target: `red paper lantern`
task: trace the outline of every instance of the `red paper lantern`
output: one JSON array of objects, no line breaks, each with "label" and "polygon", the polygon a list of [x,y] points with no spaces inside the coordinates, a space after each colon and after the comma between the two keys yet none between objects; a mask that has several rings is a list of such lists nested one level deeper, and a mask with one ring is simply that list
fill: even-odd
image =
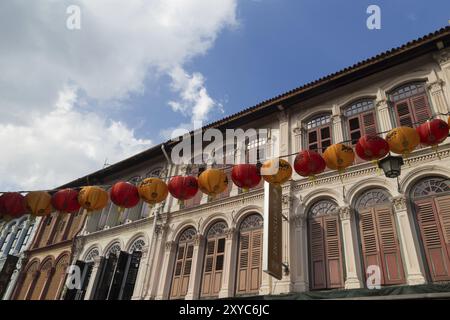
[{"label": "red paper lantern", "polygon": [[1,204],[2,202],[2,210],[4,210],[4,215],[6,215],[12,218],[17,218],[27,213],[26,202],[25,197],[19,193],[17,192],[6,192],[8,193],[4,193],[1,197],[2,199]]},{"label": "red paper lantern", "polygon": [[116,182],[112,187],[110,191],[110,197],[112,202],[119,207],[124,208],[131,208],[137,205],[140,199],[137,187],[129,182]]},{"label": "red paper lantern", "polygon": [[171,195],[175,198],[182,201],[187,200],[193,198],[197,194],[198,190],[198,182],[196,177],[192,176],[175,176],[169,181],[168,185],[168,189]]},{"label": "red paper lantern", "polygon": [[389,146],[388,142],[384,139],[376,135],[363,135],[358,141],[355,147],[355,151],[360,158],[367,161],[375,161],[385,157],[389,152]]},{"label": "red paper lantern", "polygon": [[304,150],[299,152],[294,161],[294,169],[300,176],[307,177],[311,177],[321,173],[325,170],[326,166],[325,160],[323,158],[320,154],[314,151],[308,150]]},{"label": "red paper lantern", "polygon": [[80,205],[78,201],[78,196],[79,192],[73,189],[68,188],[59,191],[55,193],[52,197],[52,206],[57,210],[61,212],[73,213],[78,211],[80,209]]},{"label": "red paper lantern", "polygon": [[261,181],[261,176],[259,171],[256,165],[252,164],[241,164],[233,166],[231,174],[231,178],[235,185],[246,190],[256,187]]},{"label": "red paper lantern", "polygon": [[447,137],[449,133],[449,128],[448,123],[440,119],[433,119],[422,124],[418,127],[416,129],[419,135],[421,143],[428,146],[435,146],[443,142]]}]

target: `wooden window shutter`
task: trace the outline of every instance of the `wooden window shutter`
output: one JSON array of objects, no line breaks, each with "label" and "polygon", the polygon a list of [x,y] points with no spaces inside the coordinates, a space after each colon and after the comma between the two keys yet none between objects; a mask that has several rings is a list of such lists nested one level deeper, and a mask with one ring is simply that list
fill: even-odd
[{"label": "wooden window shutter", "polygon": [[369,135],[375,135],[377,134],[377,130],[376,121],[375,112],[372,111],[361,115],[361,122],[363,125],[364,130],[364,134]]},{"label": "wooden window shutter", "polygon": [[428,264],[430,274],[433,281],[441,281],[450,280],[449,267],[450,263],[448,251],[448,243],[446,246],[444,237],[440,223],[440,219],[438,210],[440,209],[445,212],[441,215],[448,218],[448,196],[436,198],[436,204],[433,198],[428,198],[415,201],[416,210],[416,214],[423,244]]},{"label": "wooden window shutter", "polygon": [[374,208],[377,224],[378,234],[381,252],[381,260],[383,264],[384,284],[390,285],[393,284],[400,284],[405,282],[403,266],[399,244],[394,219],[391,208],[387,206],[383,206]]},{"label": "wooden window shutter", "polygon": [[428,102],[428,98],[426,94],[422,94],[422,95],[415,97],[411,98],[411,103],[412,109],[414,113],[415,118],[415,122],[421,124],[427,121],[431,116],[431,112],[430,107]]},{"label": "wooden window shutter", "polygon": [[178,249],[175,265],[173,276],[171,294],[171,298],[183,298],[187,293],[189,282],[192,264],[193,250],[193,242],[188,242],[179,244]]},{"label": "wooden window shutter", "polygon": [[359,210],[359,224],[364,264],[364,274],[366,274],[367,267],[370,265],[376,265],[380,266],[381,271],[383,275],[383,270],[380,255],[380,250],[377,238],[377,234],[376,223],[373,210],[369,208]]},{"label": "wooden window shutter", "polygon": [[256,292],[259,290],[261,279],[261,274],[262,252],[262,237],[263,233],[262,230],[253,230],[252,233],[252,239],[250,257],[251,255],[250,278],[249,277],[250,282],[249,287],[252,292]]},{"label": "wooden window shutter", "polygon": [[325,244],[326,252],[325,250],[326,257],[327,279],[327,288],[339,288],[343,287],[342,253],[341,248],[340,234],[339,221],[338,216],[334,215],[335,216],[328,216],[324,217]]},{"label": "wooden window shutter", "polygon": [[245,293],[247,290],[247,283],[249,260],[249,245],[251,232],[246,232],[241,234],[239,244],[238,274],[237,281],[237,293]]},{"label": "wooden window shutter", "polygon": [[408,101],[402,101],[397,103],[396,102],[395,107],[394,106],[397,116],[397,123],[400,127],[401,126],[413,127],[413,124],[414,120],[412,116],[412,111],[411,111],[409,106]]},{"label": "wooden window shutter", "polygon": [[225,246],[225,237],[221,237],[217,238],[208,239],[205,251],[204,270],[202,280],[202,290],[201,294],[203,297],[210,296],[218,296],[221,287],[223,268],[223,262]]},{"label": "wooden window shutter", "polygon": [[314,289],[322,289],[326,288],[326,283],[325,260],[325,253],[323,231],[323,222],[321,218],[311,218],[309,221],[309,225],[310,233],[309,231],[310,240],[309,238],[311,261],[311,266],[310,266],[312,275],[311,288]]},{"label": "wooden window shutter", "polygon": [[143,253],[139,251],[135,251],[130,255],[128,268],[126,276],[124,279],[123,288],[119,296],[119,300],[131,300],[137,278],[140,262]]},{"label": "wooden window shutter", "polygon": [[242,232],[240,236],[239,249],[238,274],[237,281],[237,287],[236,291],[238,294],[249,293],[258,293],[261,282],[262,262],[262,243],[263,229],[255,229],[250,231]]},{"label": "wooden window shutter", "polygon": [[129,258],[129,254],[127,252],[121,251],[119,255],[118,260],[115,267],[108,294],[108,300],[118,300],[121,289],[121,287],[125,274],[125,270],[128,263]]},{"label": "wooden window shutter", "polygon": [[381,285],[387,285],[400,284],[405,282],[402,259],[393,216],[391,208],[387,206],[361,209],[359,213],[360,221],[360,231],[363,253],[365,270],[364,275],[369,265],[376,265],[380,267],[381,275]]}]

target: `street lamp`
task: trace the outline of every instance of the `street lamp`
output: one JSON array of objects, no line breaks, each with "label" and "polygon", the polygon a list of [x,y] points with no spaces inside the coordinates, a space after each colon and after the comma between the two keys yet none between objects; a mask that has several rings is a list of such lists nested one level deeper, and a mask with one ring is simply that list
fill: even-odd
[{"label": "street lamp", "polygon": [[398,156],[392,156],[390,155],[384,158],[385,159],[380,160],[378,165],[384,172],[386,177],[391,178],[397,178],[401,173],[401,167],[404,163],[402,157]]}]

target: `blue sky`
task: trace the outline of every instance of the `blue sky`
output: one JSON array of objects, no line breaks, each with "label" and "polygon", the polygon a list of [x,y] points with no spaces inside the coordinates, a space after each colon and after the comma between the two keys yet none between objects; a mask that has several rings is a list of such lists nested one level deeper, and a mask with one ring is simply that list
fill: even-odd
[{"label": "blue sky", "polygon": [[[0,190],[32,190],[55,187],[102,168],[105,162],[111,164],[124,159],[163,141],[174,128],[187,128],[196,119],[206,124],[254,105],[262,101],[448,25],[450,17],[450,0],[417,1],[413,0],[368,1],[362,0],[126,0],[33,0],[0,0],[0,142],[3,151],[0,160]],[[373,4],[381,7],[381,30],[367,30],[367,7]],[[82,15],[75,17],[66,9],[74,4]],[[67,22],[79,18],[81,28],[69,28]]]},{"label": "blue sky", "polygon": [[[207,89],[211,97],[223,104],[224,113],[216,112],[211,115],[208,122],[216,120],[284,92],[411,40],[447,25],[450,18],[450,1],[440,0],[434,1],[432,6],[429,1],[398,0],[392,1],[341,1],[309,0],[305,1],[281,0],[263,0],[257,1],[245,0],[239,2],[237,13],[239,27],[224,30],[219,35],[212,48],[204,55],[195,58],[187,64],[186,70],[190,72],[199,71],[205,76]],[[168,126],[175,126],[183,120],[181,115],[172,111],[166,102],[173,97],[169,78],[162,78],[154,91],[154,83],[149,84],[144,95],[137,96],[128,102],[133,106],[133,115],[124,115],[129,126],[140,123],[143,118],[145,124],[137,127],[136,133],[154,141],[162,141],[160,130]],[[382,16],[382,30],[368,30],[366,26],[367,7],[372,4],[380,5]]]}]

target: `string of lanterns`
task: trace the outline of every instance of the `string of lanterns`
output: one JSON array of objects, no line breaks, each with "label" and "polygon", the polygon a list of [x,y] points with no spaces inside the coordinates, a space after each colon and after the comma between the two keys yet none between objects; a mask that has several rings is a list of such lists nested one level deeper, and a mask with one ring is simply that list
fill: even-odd
[{"label": "string of lanterns", "polygon": [[[249,164],[238,164],[233,166],[231,173],[232,182],[245,192],[259,185],[261,179],[272,184],[280,185],[288,181],[291,177],[294,169],[296,173],[303,177],[313,179],[327,168],[337,170],[340,174],[353,164],[356,155],[363,160],[372,162],[379,167],[393,165],[388,161],[389,157],[398,159],[399,165],[403,164],[403,158],[407,156],[420,144],[431,147],[435,150],[449,135],[450,121],[450,116],[447,122],[440,119],[432,119],[414,128],[403,126],[395,128],[388,132],[385,139],[375,134],[362,135],[355,145],[355,149],[343,143],[337,143],[330,146],[321,154],[313,150],[302,150],[296,155],[292,169],[289,162],[281,158],[268,160],[261,165]],[[79,190],[71,188],[62,189],[53,193],[48,191],[31,191],[24,196],[19,192],[5,192],[0,197],[0,218],[13,219],[29,213],[33,216],[46,216],[55,210],[64,214],[70,214],[79,211],[81,207],[89,212],[99,211],[106,207],[110,199],[121,210],[134,207],[142,200],[152,206],[165,200],[169,193],[181,202],[191,199],[200,191],[213,198],[225,191],[229,183],[227,175],[223,169],[211,168],[205,170],[197,177],[191,175],[183,176],[172,176],[167,184],[162,179],[154,177],[144,179],[136,185],[129,182],[120,181],[111,186],[109,193],[100,186],[85,186]],[[274,168],[278,161],[278,169],[275,174],[261,175],[262,169],[269,169]],[[399,168],[397,172],[388,172],[384,170],[387,177],[395,177],[399,175]],[[390,151],[402,157],[390,157]]]}]

